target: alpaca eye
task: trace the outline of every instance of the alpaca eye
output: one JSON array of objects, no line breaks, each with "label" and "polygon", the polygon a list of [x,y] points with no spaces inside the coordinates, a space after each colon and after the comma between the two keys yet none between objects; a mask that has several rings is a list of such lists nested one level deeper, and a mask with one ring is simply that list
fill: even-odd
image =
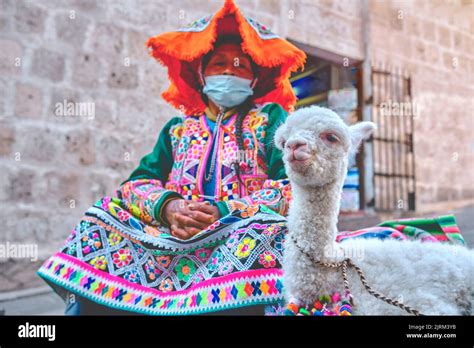
[{"label": "alpaca eye", "polygon": [[281,142],[281,147],[284,148],[285,148],[286,142],[286,140],[282,139],[284,140],[281,140],[280,144]]},{"label": "alpaca eye", "polygon": [[334,134],[330,133],[327,133],[322,135],[323,140],[327,141],[328,142],[333,144],[339,142],[339,138]]}]

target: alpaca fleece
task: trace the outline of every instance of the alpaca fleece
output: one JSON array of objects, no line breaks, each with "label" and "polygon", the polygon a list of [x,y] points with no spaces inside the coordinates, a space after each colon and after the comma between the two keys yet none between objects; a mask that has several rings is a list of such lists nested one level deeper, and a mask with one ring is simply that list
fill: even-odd
[{"label": "alpaca fleece", "polygon": [[[326,262],[338,262],[348,257],[362,269],[370,286],[384,295],[401,302],[427,315],[471,315],[474,295],[473,284],[474,251],[464,247],[440,243],[424,243],[417,241],[405,241],[370,239],[361,239],[336,243],[337,224],[342,186],[347,169],[348,155],[351,151],[356,151],[362,141],[374,131],[376,125],[371,122],[362,122],[348,127],[337,114],[327,109],[313,106],[295,111],[276,132],[274,144],[284,152],[283,160],[293,191],[293,200],[289,208],[288,229],[283,260],[285,296],[287,300],[296,299],[310,306],[318,296],[338,291],[344,293],[343,280],[340,270],[313,264],[298,248],[312,255],[314,259]],[[402,315],[408,313],[373,296],[367,292],[354,269],[348,269],[348,276],[351,292],[355,299],[354,315]],[[293,237],[298,245],[293,242]]]}]

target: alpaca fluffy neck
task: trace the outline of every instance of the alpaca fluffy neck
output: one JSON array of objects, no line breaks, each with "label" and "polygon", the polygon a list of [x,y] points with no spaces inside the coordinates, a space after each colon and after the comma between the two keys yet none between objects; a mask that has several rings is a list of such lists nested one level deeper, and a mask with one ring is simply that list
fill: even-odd
[{"label": "alpaca fluffy neck", "polygon": [[330,252],[335,246],[335,238],[337,231],[337,226],[342,186],[342,180],[337,180],[323,186],[313,187],[303,187],[296,185],[292,185],[293,195],[293,205],[288,218],[290,227],[289,234],[297,240],[298,244],[304,251],[309,252],[318,259],[331,259]]}]

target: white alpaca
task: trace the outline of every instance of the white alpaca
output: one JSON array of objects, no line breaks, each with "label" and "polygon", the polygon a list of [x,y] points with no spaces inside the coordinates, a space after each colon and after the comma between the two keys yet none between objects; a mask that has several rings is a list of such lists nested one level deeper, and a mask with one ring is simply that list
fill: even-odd
[{"label": "white alpaca", "polygon": [[[364,239],[336,243],[335,239],[342,186],[347,169],[348,153],[357,149],[362,140],[368,138],[375,128],[375,123],[364,122],[348,127],[337,114],[325,108],[309,107],[294,112],[278,130],[275,136],[275,145],[283,151],[286,171],[292,186],[293,198],[288,217],[288,234],[286,238],[283,264],[286,299],[294,298],[310,306],[319,296],[336,292],[344,293],[343,279],[340,270],[314,264],[304,253],[311,255],[313,259],[331,263],[339,262],[348,257],[364,272],[368,283],[373,289],[426,315],[471,315],[473,310],[473,252],[462,246],[447,245],[442,243],[423,243],[416,241],[407,241]],[[373,296],[364,288],[354,268],[349,268],[347,274],[355,305],[352,310],[355,315],[400,315],[408,313]]]}]

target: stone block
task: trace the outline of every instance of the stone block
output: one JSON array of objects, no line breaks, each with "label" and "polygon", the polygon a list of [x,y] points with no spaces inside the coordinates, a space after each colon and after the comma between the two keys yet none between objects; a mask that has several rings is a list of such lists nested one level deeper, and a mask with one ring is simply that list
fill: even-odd
[{"label": "stone block", "polygon": [[79,165],[90,165],[95,163],[96,157],[96,151],[94,147],[94,143],[93,136],[90,129],[84,128],[86,129],[81,128],[68,132],[65,136],[65,149],[68,154],[67,161],[76,166]]},{"label": "stone block", "polygon": [[421,22],[423,39],[427,40],[428,41],[435,41],[436,39],[436,26],[432,21],[426,20],[424,20]]},{"label": "stone block", "polygon": [[399,31],[403,31],[405,24],[406,17],[406,13],[402,9],[398,8],[391,8],[389,12],[389,18],[390,27],[392,30]]},{"label": "stone block", "polygon": [[54,130],[49,126],[43,128],[37,127],[21,127],[16,130],[17,135],[14,147],[14,153],[20,163],[25,162],[29,164],[34,164],[35,162],[52,163],[61,155],[62,148],[60,133]]},{"label": "stone block", "polygon": [[465,49],[467,49],[467,42],[465,42],[467,38],[467,36],[458,31],[454,31],[452,32],[453,36],[453,49],[458,50],[456,51],[461,51]]},{"label": "stone block", "polygon": [[[109,15],[116,20],[132,24],[135,26],[145,26],[153,29],[158,33],[164,31],[167,20],[167,10],[168,4],[166,0],[149,1],[147,0],[137,0],[133,2],[115,2],[108,7]],[[182,7],[182,1],[176,2],[174,7]],[[186,5],[183,9],[190,10]]]},{"label": "stone block", "polygon": [[279,16],[280,14],[282,3],[278,0],[258,0],[257,10],[270,15]]},{"label": "stone block", "polygon": [[107,85],[111,88],[124,89],[135,89],[138,85],[138,69],[137,65],[132,65],[126,66],[122,64],[117,64],[112,66],[111,65],[111,70],[109,74],[108,79]]},{"label": "stone block", "polygon": [[14,143],[15,139],[15,131],[13,125],[9,122],[2,121],[1,123],[0,121],[0,156],[11,156],[12,154],[12,144]]},{"label": "stone block", "polygon": [[111,64],[119,64],[123,57],[121,56],[124,45],[124,41],[123,37],[124,33],[123,29],[113,24],[107,23],[98,23],[89,38],[89,42],[85,44],[89,49],[90,52],[95,52],[96,55],[102,57]]},{"label": "stone block", "polygon": [[15,22],[15,27],[18,32],[23,33],[38,35],[43,33],[45,26],[44,24],[47,16],[47,12],[43,9],[39,7],[30,2],[28,4],[24,1],[16,1],[16,11],[14,16]]},{"label": "stone block", "polygon": [[119,188],[121,182],[125,180],[125,177],[120,177],[116,175],[105,174],[101,173],[93,173],[88,177],[84,179],[88,188],[87,195],[91,205],[99,199],[103,197],[108,196],[114,195],[115,191]]},{"label": "stone block", "polygon": [[118,127],[117,114],[117,102],[116,98],[111,95],[106,99],[94,99],[95,107],[95,116],[90,124],[93,129],[107,132],[112,131],[116,131]]},{"label": "stone block", "polygon": [[23,52],[21,45],[16,41],[8,39],[4,39],[0,38],[0,75],[5,76],[12,76],[20,74],[22,64]]},{"label": "stone block", "polygon": [[[79,182],[78,172],[64,171],[59,171],[55,170],[53,171],[49,171],[44,174],[41,179],[44,183],[45,192],[42,194],[52,198],[49,199],[49,204],[60,209],[66,210],[73,209],[78,205],[81,200]],[[66,150],[65,153],[70,152]]]},{"label": "stone block", "polygon": [[84,43],[88,28],[91,22],[84,14],[77,12],[69,13],[71,12],[63,12],[56,15],[55,20],[56,35],[60,41],[71,45],[78,48],[82,47],[83,43]]},{"label": "stone block", "polygon": [[124,135],[119,137],[115,135],[104,135],[95,137],[97,153],[98,155],[98,162],[103,167],[114,170],[132,170],[133,150],[130,138]]},{"label": "stone block", "polygon": [[415,40],[413,43],[413,51],[412,49],[413,58],[414,58],[419,61],[425,61],[426,57],[426,45],[423,41],[419,40]]},{"label": "stone block", "polygon": [[10,17],[9,17],[6,15],[0,15],[0,32],[6,32],[10,30]]},{"label": "stone block", "polygon": [[35,197],[34,192],[34,185],[37,179],[35,171],[21,166],[20,162],[13,162],[7,175],[7,181],[8,185],[6,186],[8,201],[17,204],[20,202],[31,203]]},{"label": "stone block", "polygon": [[[355,17],[359,17],[360,19],[362,8],[362,2],[349,0],[338,0],[336,1],[325,1],[319,2],[320,5],[324,5],[324,2],[328,3],[327,4],[326,8],[333,8],[331,9],[335,11],[334,12],[343,14],[347,16]],[[332,2],[332,6],[330,3]]]},{"label": "stone block", "polygon": [[149,36],[149,34],[145,32],[141,31],[132,30],[127,32],[128,55],[133,62],[137,62],[139,64],[144,64],[141,62],[147,62],[152,59],[148,53],[148,49],[145,44]]},{"label": "stone block", "polygon": [[65,72],[65,58],[62,54],[43,48],[39,48],[34,51],[32,69],[32,74],[41,78],[49,80],[54,82],[58,82],[63,80]]},{"label": "stone block", "polygon": [[36,274],[36,272],[45,260],[40,260],[33,262],[28,259],[21,259],[13,258],[15,259],[10,259],[5,262],[0,263],[0,292],[4,292],[37,287],[46,285]]},{"label": "stone block", "polygon": [[[179,114],[178,110],[173,109],[165,111],[157,101],[152,101],[142,97],[131,96],[127,96],[119,100],[118,105],[118,124],[120,131],[129,134],[134,134],[140,136],[142,136],[150,132],[157,136],[159,131],[164,123],[163,121]],[[133,122],[129,121],[133,116]]]},{"label": "stone block", "polygon": [[443,46],[449,48],[451,47],[451,30],[448,28],[440,25],[440,26],[437,27],[437,42]]},{"label": "stone block", "polygon": [[459,192],[456,188],[450,187],[446,187],[442,186],[444,187],[438,187],[436,191],[436,194],[435,201],[454,201],[459,199]]},{"label": "stone block", "polygon": [[16,87],[15,102],[15,114],[17,117],[28,118],[34,118],[38,119],[42,117],[43,109],[43,94],[41,89],[37,87],[30,84],[22,83],[17,83]]},{"label": "stone block", "polygon": [[103,7],[105,7],[111,1],[104,1],[100,2],[95,0],[48,0],[49,6],[56,8],[62,8],[71,11],[81,11],[89,13],[87,14],[92,14],[99,13],[100,15],[104,15],[103,11]]},{"label": "stone block", "polygon": [[141,68],[143,69],[143,79],[140,84],[140,87],[145,90],[153,96],[159,96],[167,89],[169,85],[169,81],[167,75],[167,70],[163,67],[156,61],[150,58],[150,60],[141,64]]},{"label": "stone block", "polygon": [[99,86],[100,82],[102,67],[99,58],[94,54],[86,53],[82,53],[75,56],[73,64],[73,82],[78,84],[80,86],[88,88],[96,88]]},{"label": "stone block", "polygon": [[421,33],[421,29],[422,24],[418,17],[410,16],[407,15],[405,18],[405,24],[406,22],[405,30],[406,34],[417,37],[419,37]]}]

